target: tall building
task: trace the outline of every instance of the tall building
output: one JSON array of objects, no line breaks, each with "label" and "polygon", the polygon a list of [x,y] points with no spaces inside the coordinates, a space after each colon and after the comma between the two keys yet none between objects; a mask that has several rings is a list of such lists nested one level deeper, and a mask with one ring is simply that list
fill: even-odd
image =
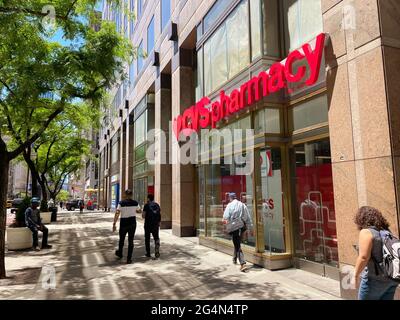
[{"label": "tall building", "polygon": [[[244,251],[249,260],[272,270],[295,267],[339,280],[343,297],[354,297],[356,292],[347,285],[350,271],[355,262],[358,232],[352,220],[359,206],[369,205],[379,208],[391,224],[393,232],[399,233],[399,139],[396,131],[400,120],[398,84],[400,59],[400,37],[399,32],[400,2],[371,0],[365,1],[325,0],[132,0],[127,4],[137,18],[135,22],[104,4],[103,19],[115,21],[118,30],[126,35],[139,50],[146,53],[127,67],[129,82],[123,83],[110,92],[114,100],[103,119],[100,137],[99,200],[103,208],[114,209],[124,189],[133,188],[135,198],[143,204],[147,193],[154,193],[162,209],[162,228],[172,228],[173,234],[181,237],[198,235],[202,244],[231,254],[232,247],[221,221],[229,192],[235,192],[247,206],[253,218],[255,233],[245,239]],[[223,157],[196,164],[160,163],[159,159],[182,157],[184,142],[177,142],[177,133],[211,127],[233,129],[254,129],[255,143],[239,150],[238,155],[254,154],[253,171],[248,174],[241,173],[240,165]],[[156,139],[156,163],[150,163],[145,156],[152,144],[147,141],[149,129],[160,129],[167,133],[167,140]],[[233,144],[245,142],[240,136]],[[172,144],[162,153],[161,147]],[[175,129],[170,134],[170,121]],[[210,148],[221,149],[217,144]],[[211,160],[206,153],[205,160]]]}]

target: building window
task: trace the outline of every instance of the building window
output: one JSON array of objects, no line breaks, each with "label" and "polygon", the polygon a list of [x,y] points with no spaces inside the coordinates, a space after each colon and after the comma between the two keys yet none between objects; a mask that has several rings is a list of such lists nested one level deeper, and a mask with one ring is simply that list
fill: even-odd
[{"label": "building window", "polygon": [[155,39],[154,30],[154,16],[153,16],[148,26],[147,31],[147,53],[149,53],[153,50],[154,46]]},{"label": "building window", "polygon": [[297,256],[306,260],[321,263],[325,263],[338,268],[338,255],[336,221],[334,199],[330,143],[329,139],[324,140],[305,143],[294,146],[291,150],[292,182],[293,193],[294,197],[293,202],[294,213],[293,218],[296,249],[295,251]]},{"label": "building window", "polygon": [[262,28],[261,9],[261,0],[250,0],[250,15],[251,31],[252,53],[252,60],[254,60],[260,56],[261,56],[261,32]]},{"label": "building window", "polygon": [[135,21],[136,17],[134,17],[135,7],[135,0],[130,0],[130,14],[131,12],[130,21],[130,32],[131,38],[133,35],[134,28],[135,24]]},{"label": "building window", "polygon": [[139,146],[145,142],[147,138],[147,111],[145,111],[142,115],[141,114],[135,122],[135,148]]},{"label": "building window", "polygon": [[119,140],[116,136],[116,138],[113,138],[112,150],[111,155],[111,163],[114,164],[119,161]]},{"label": "building window", "polygon": [[131,87],[133,87],[135,78],[135,63],[132,62],[129,67],[129,82]]},{"label": "building window", "polygon": [[232,2],[231,0],[217,0],[216,2],[204,18],[204,28],[203,30],[205,34],[214,24],[217,20],[228,7]]},{"label": "building window", "polygon": [[249,38],[248,21],[249,19],[247,1],[242,1],[226,20],[208,40],[204,43],[204,69],[205,95],[215,90],[228,80],[235,76],[249,64]]},{"label": "building window", "polygon": [[326,94],[318,97],[301,104],[295,106],[291,109],[292,119],[293,124],[292,125],[294,132],[315,126],[315,125],[324,124],[328,123],[328,104]]},{"label": "building window", "polygon": [[203,48],[200,48],[198,52],[197,53],[197,65],[196,82],[196,101],[199,101],[203,95]]},{"label": "building window", "polygon": [[143,48],[143,41],[141,41],[138,47],[138,51],[137,64],[137,69],[138,75],[141,71],[143,66],[143,57],[144,53]]},{"label": "building window", "polygon": [[322,17],[321,0],[285,0],[284,3],[285,29],[286,47],[287,51],[292,51],[298,48],[303,44],[308,42],[314,38],[323,31]]},{"label": "building window", "polygon": [[139,19],[142,13],[142,0],[138,0],[137,15],[137,19]]},{"label": "building window", "polygon": [[269,108],[258,111],[255,116],[255,134],[281,134],[281,111],[278,109],[270,109]]},{"label": "building window", "polygon": [[162,31],[166,26],[170,19],[171,15],[171,0],[161,0],[161,27]]}]

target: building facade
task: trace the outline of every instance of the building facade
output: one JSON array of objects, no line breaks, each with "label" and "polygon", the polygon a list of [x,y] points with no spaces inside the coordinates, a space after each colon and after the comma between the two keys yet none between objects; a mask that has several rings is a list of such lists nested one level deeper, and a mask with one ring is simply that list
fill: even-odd
[{"label": "building facade", "polygon": [[[203,244],[228,253],[232,252],[232,245],[223,230],[222,215],[227,202],[227,193],[234,192],[246,204],[253,218],[255,232],[244,239],[244,250],[248,260],[273,270],[293,266],[341,281],[342,297],[355,297],[355,292],[346,283],[356,259],[355,245],[359,236],[352,219],[359,206],[370,205],[379,208],[390,222],[394,232],[398,234],[399,154],[400,142],[397,133],[400,121],[396,83],[400,74],[400,37],[396,31],[399,25],[400,5],[397,1],[374,0],[148,0],[132,0],[125,3],[138,19],[132,21],[120,11],[113,10],[106,3],[103,8],[103,19],[114,21],[119,31],[125,34],[139,50],[139,56],[125,70],[130,79],[111,91],[112,101],[102,121],[99,160],[99,205],[106,210],[115,209],[124,189],[130,188],[139,202],[144,203],[147,193],[154,193],[162,208],[162,228],[170,228],[176,236],[198,236]],[[210,126],[219,129],[253,129],[255,137],[249,146],[245,136],[234,137],[231,145],[242,145],[234,151],[238,157],[253,154],[252,171],[244,175],[239,163],[208,151],[201,162],[185,164],[161,159],[179,159],[187,149],[180,133],[193,132]],[[146,155],[152,148],[149,135],[150,129],[159,129],[167,134],[157,133],[155,141],[155,161],[151,162]],[[210,150],[224,148],[210,140],[205,143]],[[202,141],[196,147],[200,155],[204,150]]]}]

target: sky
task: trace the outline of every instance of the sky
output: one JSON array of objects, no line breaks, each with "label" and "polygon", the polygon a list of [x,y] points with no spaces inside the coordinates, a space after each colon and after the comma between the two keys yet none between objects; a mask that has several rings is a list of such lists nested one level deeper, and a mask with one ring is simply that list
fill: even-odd
[{"label": "sky", "polygon": [[[58,29],[55,33],[50,39],[53,41],[57,42],[64,46],[68,46],[72,44],[72,42],[67,40],[63,38],[63,31],[60,29]],[[96,8],[96,10],[100,11],[102,10],[102,6],[103,0],[99,0],[97,3]],[[78,41],[78,45],[83,42]],[[84,21],[83,19],[82,17],[82,21]]]}]

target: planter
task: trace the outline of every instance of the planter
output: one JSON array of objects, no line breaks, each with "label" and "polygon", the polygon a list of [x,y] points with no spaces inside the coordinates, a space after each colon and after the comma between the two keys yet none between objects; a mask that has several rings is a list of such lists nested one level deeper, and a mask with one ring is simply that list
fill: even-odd
[{"label": "planter", "polygon": [[22,228],[7,228],[7,238],[8,250],[19,250],[32,248],[33,241],[32,237],[32,233],[29,228],[24,227]]},{"label": "planter", "polygon": [[40,216],[42,220],[41,222],[44,224],[50,224],[51,222],[51,212],[42,212],[41,211]]}]

